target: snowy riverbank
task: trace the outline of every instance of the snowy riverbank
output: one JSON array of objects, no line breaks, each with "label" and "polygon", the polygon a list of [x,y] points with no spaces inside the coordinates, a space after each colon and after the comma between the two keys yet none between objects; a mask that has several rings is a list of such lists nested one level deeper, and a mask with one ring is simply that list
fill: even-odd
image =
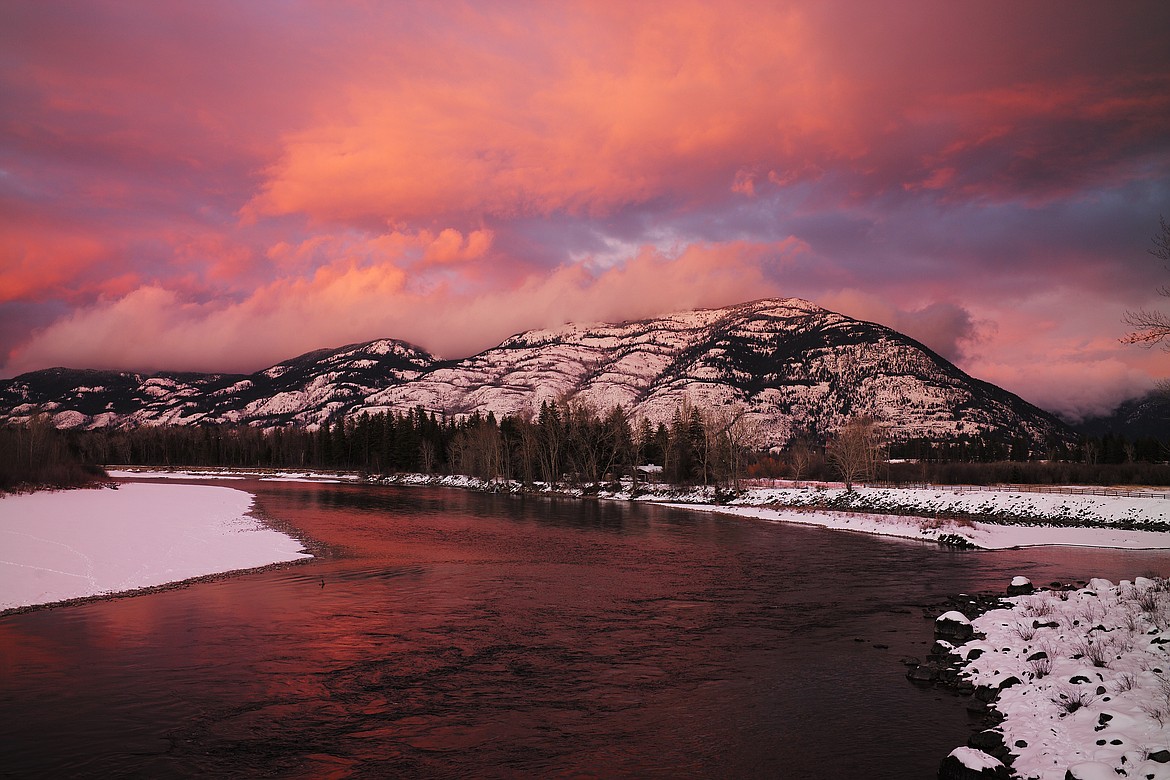
[{"label": "snowy riverbank", "polygon": [[[1079,590],[1040,591],[1008,598],[1011,608],[991,610],[969,622],[977,636],[951,651],[962,661],[960,675],[994,697],[990,706],[1004,717],[994,732],[1000,734],[1015,776],[1040,780],[1093,780],[1124,777],[1170,780],[1170,580],[1140,578],[1115,584],[1096,578]],[[974,769],[995,769],[1000,761],[979,749],[959,747],[948,761]],[[938,619],[961,625],[966,617],[953,612]]]},{"label": "snowy riverbank", "polygon": [[840,486],[818,486],[750,489],[717,504],[713,491],[695,490],[676,495],[652,496],[645,500],[664,501],[739,516],[874,534],[939,542],[957,546],[990,549],[1051,545],[1101,547],[1128,549],[1170,549],[1170,500],[1157,496],[1088,495],[1072,493],[1037,493],[1007,490],[988,491],[976,488],[909,488],[857,487],[850,492]]},{"label": "snowy riverbank", "polygon": [[301,472],[284,470],[208,469],[170,469],[164,470],[130,467],[109,467],[106,471],[111,478],[120,479],[191,480],[240,480],[252,478],[262,481],[283,482],[315,482],[330,483],[357,482],[361,479],[357,474],[342,472]]},{"label": "snowy riverbank", "polygon": [[373,480],[384,484],[425,485],[508,492],[530,491],[616,500],[635,500],[777,522],[811,525],[832,529],[944,543],[964,547],[988,549],[1053,545],[1138,549],[1170,549],[1170,501],[1159,494],[1147,496],[1123,496],[949,488],[906,488],[856,487],[851,491],[829,484],[748,489],[732,495],[701,487],[687,488],[657,484],[641,484],[635,494],[627,486],[591,491],[538,484],[525,488],[516,482],[483,480],[465,476],[399,474]]},{"label": "snowy riverbank", "polygon": [[194,485],[124,484],[116,488],[40,492],[0,497],[0,611],[132,590],[310,557],[298,541],[247,516],[253,502],[249,493],[222,487]]}]

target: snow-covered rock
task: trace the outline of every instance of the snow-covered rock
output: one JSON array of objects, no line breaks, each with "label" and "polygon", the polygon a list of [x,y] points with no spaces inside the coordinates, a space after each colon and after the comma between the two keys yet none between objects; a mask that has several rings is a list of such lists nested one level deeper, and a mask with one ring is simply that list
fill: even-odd
[{"label": "snow-covered rock", "polygon": [[939,616],[935,622],[935,639],[951,642],[963,642],[969,639],[975,634],[971,621],[964,615],[957,611],[949,611]]},{"label": "snow-covered rock", "polygon": [[938,773],[939,780],[977,780],[985,778],[989,780],[1007,780],[1009,774],[1004,764],[994,757],[980,750],[968,747],[960,747],[952,751],[943,762]]},{"label": "snow-covered rock", "polygon": [[1034,588],[1033,584],[1028,578],[1021,576],[1015,576],[1006,590],[1008,596],[1024,595],[1033,592]]}]

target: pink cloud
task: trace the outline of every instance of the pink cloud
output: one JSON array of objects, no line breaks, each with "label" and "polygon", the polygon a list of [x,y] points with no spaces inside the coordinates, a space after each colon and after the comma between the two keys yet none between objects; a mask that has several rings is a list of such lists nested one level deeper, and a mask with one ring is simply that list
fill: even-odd
[{"label": "pink cloud", "polygon": [[1075,421],[1088,415],[1108,413],[1120,399],[1130,398],[1149,391],[1166,371],[1166,355],[1127,347],[1118,342],[1126,327],[1120,321],[1121,304],[1104,291],[1097,293],[1055,285],[994,306],[980,305],[972,314],[981,325],[979,341],[972,343],[960,364],[968,372],[1018,394],[1033,403]]},{"label": "pink cloud", "polygon": [[1068,356],[1055,359],[1038,357],[1038,362],[1031,366],[988,359],[975,362],[969,368],[981,378],[1008,389],[1040,407],[1057,413],[1071,422],[1078,422],[1086,417],[1111,413],[1120,399],[1134,398],[1152,390],[1157,382],[1149,375],[1119,358],[1088,360]]},{"label": "pink cloud", "polygon": [[490,249],[494,236],[493,231],[486,229],[472,230],[466,237],[459,231],[453,228],[445,228],[427,245],[423,257],[424,263],[447,264],[465,262],[482,258]]},{"label": "pink cloud", "polygon": [[775,288],[764,277],[764,267],[798,248],[790,242],[771,245],[738,244],[688,247],[674,258],[649,249],[595,277],[578,265],[566,265],[547,275],[534,275],[512,288],[460,293],[444,286],[426,294],[409,290],[406,273],[391,262],[361,266],[342,260],[320,268],[309,277],[287,278],[265,286],[240,302],[187,303],[177,292],[152,285],[79,311],[41,331],[12,354],[11,370],[48,365],[89,366],[130,369],[180,369],[249,371],[311,349],[382,337],[404,338],[446,355],[461,356],[494,345],[513,332],[568,321],[620,320],[656,315],[682,308],[722,305],[758,297]]},{"label": "pink cloud", "polygon": [[924,305],[913,306],[913,292],[909,297],[910,306],[889,296],[881,296],[855,289],[847,288],[818,297],[821,305],[855,318],[880,323],[911,337],[922,343],[952,362],[962,362],[969,347],[982,339],[981,328],[966,308],[960,304],[935,300]]},{"label": "pink cloud", "polygon": [[31,229],[15,226],[5,226],[0,234],[0,302],[24,300],[41,300],[50,297],[72,298],[70,287],[76,277],[109,257],[109,250],[96,236],[49,231],[39,227]]}]

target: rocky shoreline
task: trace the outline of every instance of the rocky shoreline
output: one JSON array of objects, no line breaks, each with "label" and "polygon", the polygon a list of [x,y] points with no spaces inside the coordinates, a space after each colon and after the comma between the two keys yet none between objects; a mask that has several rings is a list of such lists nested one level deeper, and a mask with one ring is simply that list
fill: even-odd
[{"label": "rocky shoreline", "polygon": [[[915,685],[945,689],[967,698],[966,708],[969,713],[982,716],[981,728],[968,739],[967,747],[992,756],[1006,768],[1010,768],[1011,755],[1001,733],[993,729],[1003,721],[1003,715],[992,706],[1000,690],[986,686],[977,686],[961,674],[966,661],[953,652],[956,647],[974,638],[975,633],[970,620],[990,611],[1010,606],[1003,598],[1021,592],[1010,585],[1005,594],[958,594],[941,603],[923,609],[924,617],[933,621],[934,642],[925,661],[908,658],[906,678]],[[1008,772],[985,771],[968,765],[979,762],[965,761],[953,754],[943,758],[938,775],[939,780],[973,780],[977,778],[1009,778]]]},{"label": "rocky shoreline", "polygon": [[1101,578],[1073,584],[1055,582],[1038,590],[1024,577],[1017,577],[1003,594],[959,595],[925,612],[933,620],[935,641],[926,661],[908,660],[907,679],[918,685],[945,688],[968,698],[967,711],[984,716],[979,730],[941,761],[939,780],[1034,778],[1041,780],[1096,780],[1100,778],[1139,777],[1151,780],[1170,779],[1170,657],[1170,580],[1140,577],[1115,584]]}]

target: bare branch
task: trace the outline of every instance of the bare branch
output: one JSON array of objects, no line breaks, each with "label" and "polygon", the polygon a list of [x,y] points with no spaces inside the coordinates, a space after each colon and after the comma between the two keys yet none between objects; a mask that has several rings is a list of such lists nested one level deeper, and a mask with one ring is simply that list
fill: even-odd
[{"label": "bare branch", "polygon": [[855,481],[872,479],[876,472],[878,463],[884,456],[885,435],[880,425],[872,416],[857,416],[849,419],[846,423],[829,442],[826,449],[826,457],[837,470],[845,484],[847,491],[851,491]]},{"label": "bare branch", "polygon": [[[1162,312],[1141,309],[1127,312],[1122,321],[1134,328],[1132,332],[1121,339],[1121,343],[1142,345],[1149,347],[1168,341],[1163,348],[1170,352],[1170,315]],[[1170,261],[1170,225],[1164,217],[1159,217],[1161,233],[1152,237],[1153,247],[1148,250],[1151,255],[1165,261]],[[1161,295],[1170,298],[1170,286],[1163,286],[1156,291]]]},{"label": "bare branch", "polygon": [[1160,216],[1159,221],[1162,234],[1153,236],[1152,240],[1154,247],[1148,250],[1150,254],[1165,261],[1170,261],[1170,226],[1164,218]]},{"label": "bare branch", "polygon": [[1165,339],[1170,338],[1170,316],[1162,312],[1141,309],[1141,310],[1127,312],[1122,321],[1137,329],[1121,339],[1122,343],[1150,346],[1161,343]]}]

